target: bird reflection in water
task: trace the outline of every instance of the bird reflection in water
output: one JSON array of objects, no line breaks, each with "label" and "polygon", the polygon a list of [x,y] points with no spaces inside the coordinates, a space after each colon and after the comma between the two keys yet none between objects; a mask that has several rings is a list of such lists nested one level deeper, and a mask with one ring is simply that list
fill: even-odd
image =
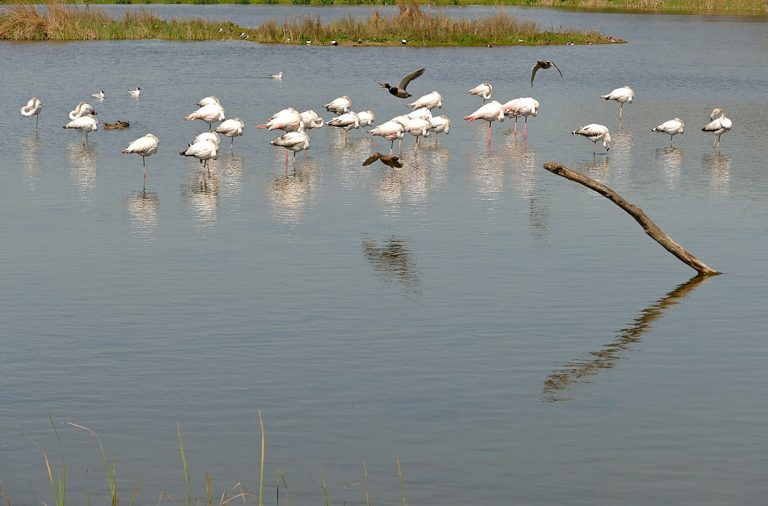
[{"label": "bird reflection in water", "polygon": [[343,184],[346,189],[352,189],[357,185],[362,185],[365,173],[360,170],[361,164],[374,150],[373,141],[370,137],[355,139],[350,139],[346,148],[332,150],[332,157],[338,169]]},{"label": "bird reflection in water", "polygon": [[275,175],[269,187],[269,196],[271,201],[273,214],[282,222],[296,224],[301,222],[307,202],[318,186],[317,175],[317,166],[315,160],[309,159],[298,169],[293,173]]},{"label": "bird reflection in water", "polygon": [[668,187],[674,188],[678,186],[680,181],[680,171],[682,164],[683,153],[681,148],[673,147],[660,147],[655,149],[655,159],[657,166],[661,168],[664,174]]},{"label": "bird reflection in water", "polygon": [[209,163],[208,169],[203,169],[195,168],[190,174],[190,182],[184,186],[184,195],[185,199],[194,213],[200,225],[206,227],[211,227],[216,223],[219,199],[220,185],[219,166]]},{"label": "bird reflection in water", "polygon": [[725,195],[729,193],[731,162],[731,158],[727,156],[723,156],[718,153],[712,154],[705,154],[702,158],[702,163],[704,167],[709,173],[709,185],[711,192],[715,194]]},{"label": "bird reflection in water", "polygon": [[614,174],[614,179],[628,176],[631,172],[631,167],[632,159],[631,155],[632,149],[632,135],[628,130],[620,129],[612,133],[613,144],[610,153],[613,162],[611,162]]},{"label": "bird reflection in water", "polygon": [[562,392],[572,386],[585,382],[588,377],[598,374],[601,370],[613,368],[622,357],[622,353],[628,350],[639,342],[642,335],[651,328],[652,324],[663,316],[666,309],[679,303],[698,286],[712,277],[697,275],[668,293],[648,307],[642,310],[629,327],[621,330],[614,340],[606,344],[596,351],[590,353],[590,359],[574,361],[555,371],[545,379],[542,391],[545,401],[561,401],[570,399],[561,397]]},{"label": "bird reflection in water", "polygon": [[156,192],[143,190],[130,194],[125,200],[130,220],[131,229],[146,240],[152,239],[157,229],[159,216],[159,200]]},{"label": "bird reflection in water", "polygon": [[468,152],[466,166],[471,167],[470,177],[475,187],[478,194],[485,200],[492,201],[497,201],[504,187],[504,166],[509,163],[508,156],[505,151],[498,152],[494,154],[485,152],[481,149],[476,150]]},{"label": "bird reflection in water", "polygon": [[605,181],[610,174],[611,170],[611,156],[603,156],[605,157],[594,158],[590,160],[584,160],[575,164],[575,169],[586,174],[594,179]]},{"label": "bird reflection in water", "polygon": [[220,185],[224,196],[238,196],[242,194],[242,185],[243,171],[245,163],[245,158],[241,156],[236,156],[234,152],[219,158],[218,163],[221,181]]},{"label": "bird reflection in water", "polygon": [[421,274],[406,241],[397,236],[393,236],[379,244],[377,241],[367,239],[362,241],[363,252],[373,268],[376,275],[382,282],[389,283],[395,282],[406,291],[412,293],[420,293]]},{"label": "bird reflection in water", "polygon": [[549,211],[546,200],[541,194],[541,189],[537,188],[537,177],[538,159],[537,152],[526,143],[515,141],[506,145],[505,150],[510,166],[509,172],[512,186],[522,198],[527,200],[529,207],[529,221],[533,235],[539,239],[544,239],[549,229]]},{"label": "bird reflection in water", "polygon": [[34,189],[36,184],[40,178],[40,166],[39,162],[40,146],[40,140],[36,132],[34,135],[21,139],[21,148],[24,161],[25,174],[32,189]]},{"label": "bird reflection in water", "polygon": [[79,187],[81,194],[85,197],[94,190],[96,182],[97,168],[97,152],[92,146],[83,144],[79,143],[73,143],[68,146],[68,156],[71,167],[71,177],[74,183]]},{"label": "bird reflection in water", "polygon": [[[393,214],[398,214],[400,210],[400,205],[403,201],[412,202],[423,202],[427,200],[430,184],[430,169],[426,163],[410,155],[408,159],[401,159],[404,166],[403,168],[386,168],[376,185],[376,193],[382,203],[389,205],[388,211]],[[379,167],[385,167],[379,163]]]}]

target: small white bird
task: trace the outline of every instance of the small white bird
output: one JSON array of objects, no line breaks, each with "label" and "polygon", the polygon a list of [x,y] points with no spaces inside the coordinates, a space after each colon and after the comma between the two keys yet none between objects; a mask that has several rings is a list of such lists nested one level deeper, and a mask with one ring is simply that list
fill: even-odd
[{"label": "small white bird", "polygon": [[360,128],[365,127],[372,125],[374,121],[375,117],[374,113],[369,110],[365,110],[367,111],[362,111],[357,113]]},{"label": "small white bird", "polygon": [[141,93],[141,89],[140,86],[137,86],[136,88],[129,90],[129,95],[136,98],[139,98]]},{"label": "small white bird", "polygon": [[390,156],[392,153],[394,140],[402,140],[405,130],[403,124],[397,121],[391,120],[368,131],[369,134],[376,136],[380,136],[391,142],[390,149]]},{"label": "small white bird", "polygon": [[157,152],[159,144],[159,138],[152,134],[146,134],[146,135],[135,140],[128,145],[129,146],[122,151],[123,154],[137,154],[142,157],[144,181],[144,190],[146,191],[147,168],[146,167],[146,157],[153,155]]},{"label": "small white bird", "polygon": [[300,113],[302,124],[304,129],[308,130],[316,128],[321,128],[325,124],[323,119],[318,116],[314,110],[308,110]]},{"label": "small white bird", "polygon": [[345,144],[347,139],[347,132],[351,129],[356,129],[360,127],[360,121],[358,115],[354,111],[349,111],[328,121],[327,124],[330,126],[338,127],[343,129],[345,133]]},{"label": "small white bird", "polygon": [[267,129],[270,131],[277,129],[283,130],[287,132],[297,131],[302,129],[302,120],[301,115],[296,109],[289,107],[278,112],[271,116],[266,124],[257,125],[257,129]]},{"label": "small white bird", "polygon": [[661,124],[652,129],[653,133],[654,132],[664,133],[670,135],[670,145],[672,145],[674,135],[680,134],[684,133],[684,123],[681,119],[676,117]]},{"label": "small white bird", "polygon": [[42,102],[38,98],[33,96],[20,110],[21,114],[26,117],[35,116],[36,118],[35,130],[37,130],[38,126],[39,115],[42,109]]},{"label": "small white bird", "polygon": [[529,116],[537,116],[539,106],[540,106],[539,102],[535,99],[531,97],[523,97],[511,100],[504,104],[503,108],[506,116],[515,119],[514,132],[515,136],[517,133],[517,127],[518,119],[521,115],[524,117],[523,138],[525,139],[527,132],[527,120]]},{"label": "small white bird", "polygon": [[483,98],[483,102],[491,98],[493,86],[487,82],[479,85],[467,91],[471,95],[479,96]]},{"label": "small white bird", "polygon": [[412,103],[408,104],[412,109],[416,110],[421,108],[425,108],[430,110],[436,108],[441,108],[443,103],[443,97],[438,91],[434,91],[421,97]]},{"label": "small white bird", "polygon": [[83,144],[87,146],[87,137],[89,132],[97,130],[97,121],[95,117],[91,115],[87,115],[83,116],[79,116],[73,119],[62,128],[77,129],[81,131],[83,135]]},{"label": "small white bird", "polygon": [[324,104],[323,107],[330,112],[339,115],[343,114],[349,111],[351,107],[352,103],[351,99],[347,96],[343,96],[338,98],[337,98],[327,104]]},{"label": "small white bird", "polygon": [[225,117],[223,107],[218,103],[209,103],[201,107],[194,112],[184,117],[185,120],[201,120],[209,124],[209,132],[212,128],[212,122],[224,121]]},{"label": "small white bird", "polygon": [[276,74],[274,74],[270,75],[271,78],[277,80],[282,80],[283,76],[283,72],[281,71]]},{"label": "small white bird", "polygon": [[292,151],[295,163],[296,152],[309,149],[310,143],[309,137],[303,129],[299,131],[287,132],[280,137],[271,141],[270,144],[274,146],[279,146],[286,149],[285,156],[285,168],[287,172],[288,155],[288,151]]},{"label": "small white bird", "polygon": [[625,103],[632,103],[634,97],[634,93],[633,89],[628,86],[625,86],[620,88],[615,89],[608,94],[604,95],[600,95],[602,99],[616,101],[620,103],[620,107],[619,120],[621,124],[622,118],[623,107]]},{"label": "small white bird", "polygon": [[447,135],[449,132],[451,125],[451,121],[446,115],[442,115],[437,117],[433,117],[429,119],[429,131],[435,133],[435,144],[437,144],[437,134],[443,133]]},{"label": "small white bird", "polygon": [[92,97],[98,99],[98,100],[102,100],[105,98],[105,94],[103,90],[100,90],[99,92],[91,94]]},{"label": "small white bird", "polygon": [[233,146],[234,142],[234,138],[242,135],[245,124],[240,118],[235,118],[233,119],[229,119],[221,123],[215,130],[216,133],[220,133],[225,136],[231,138],[231,145]]},{"label": "small white bird", "polygon": [[491,142],[491,126],[493,121],[503,122],[504,118],[504,110],[502,104],[495,100],[485,104],[471,114],[463,118],[467,121],[483,120],[488,122],[488,135],[487,139],[489,147]]},{"label": "small white bird", "polygon": [[726,117],[726,114],[724,110],[720,108],[714,108],[710,115],[711,122],[706,125],[702,128],[702,131],[709,132],[713,132],[716,136],[713,146],[714,147],[719,150],[720,144],[720,138],[722,134],[728,132],[732,127],[732,121]]},{"label": "small white bird", "polygon": [[589,124],[571,132],[573,133],[571,134],[584,136],[593,142],[593,154],[595,153],[596,147],[596,143],[601,140],[606,150],[610,150],[611,144],[611,138],[609,130],[606,126],[598,124]]},{"label": "small white bird", "polygon": [[73,120],[79,117],[89,115],[97,115],[97,113],[93,107],[89,104],[81,101],[76,108],[69,113],[70,120]]},{"label": "small white bird", "polygon": [[218,146],[215,142],[205,141],[197,142],[189,145],[185,151],[181,151],[179,155],[186,156],[192,156],[198,159],[203,166],[207,168],[208,160],[212,159],[216,159],[217,155]]}]

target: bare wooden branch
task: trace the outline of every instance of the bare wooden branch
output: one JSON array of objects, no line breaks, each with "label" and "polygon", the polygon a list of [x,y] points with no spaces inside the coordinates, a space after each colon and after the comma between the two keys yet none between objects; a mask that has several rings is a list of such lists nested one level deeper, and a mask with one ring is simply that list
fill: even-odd
[{"label": "bare wooden branch", "polygon": [[677,258],[703,275],[716,275],[721,273],[710,267],[689,252],[665,233],[644,213],[642,209],[630,203],[611,189],[587,176],[572,170],[556,162],[548,162],[543,165],[545,169],[555,174],[583,185],[610,200],[634,218],[642,227],[647,234]]}]

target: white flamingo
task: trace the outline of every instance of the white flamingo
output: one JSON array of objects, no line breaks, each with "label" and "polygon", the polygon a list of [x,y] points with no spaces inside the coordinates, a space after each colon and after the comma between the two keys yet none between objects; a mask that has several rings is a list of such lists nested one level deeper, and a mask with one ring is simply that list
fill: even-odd
[{"label": "white flamingo", "polygon": [[493,86],[487,82],[479,85],[467,91],[470,95],[473,95],[482,97],[484,102],[491,98]]},{"label": "white flamingo", "polygon": [[654,132],[664,133],[670,135],[670,145],[672,145],[673,138],[675,135],[684,133],[684,123],[681,119],[676,117],[661,124],[652,129],[653,133]]},{"label": "white flamingo", "polygon": [[146,134],[146,135],[135,140],[128,145],[129,146],[122,151],[123,154],[139,154],[142,158],[143,170],[144,190],[146,191],[147,170],[146,165],[146,157],[153,155],[157,152],[159,144],[159,138],[152,134]]},{"label": "white flamingo", "polygon": [[339,115],[343,114],[349,111],[351,107],[352,103],[351,99],[346,95],[335,99],[327,104],[324,104],[323,107],[330,112]]},{"label": "white flamingo", "polygon": [[231,138],[231,145],[233,146],[235,137],[242,135],[245,124],[240,118],[236,118],[232,119],[229,119],[221,123],[215,130],[216,133],[220,133],[227,137]]},{"label": "white flamingo", "polygon": [[36,131],[38,127],[39,115],[42,109],[42,102],[38,98],[33,96],[25,105],[21,107],[20,111],[23,116],[28,117],[35,116],[36,119],[35,128]]},{"label": "white flamingo", "polygon": [[288,151],[292,151],[294,160],[294,170],[295,168],[295,157],[297,152],[300,151],[309,149],[310,143],[309,137],[303,128],[298,131],[287,132],[280,137],[271,141],[270,144],[274,146],[279,146],[286,149],[285,156],[285,169],[287,172],[288,155]]},{"label": "white flamingo", "polygon": [[78,105],[74,110],[70,111],[69,116],[70,120],[73,120],[79,117],[89,115],[97,115],[97,113],[92,105],[81,101]]},{"label": "white flamingo", "polygon": [[318,116],[314,110],[308,110],[300,113],[302,124],[305,130],[323,127],[325,123],[323,119]]},{"label": "white flamingo", "polygon": [[405,130],[403,124],[397,121],[391,120],[368,131],[372,136],[380,136],[391,142],[390,149],[390,156],[392,153],[394,140],[402,140]]},{"label": "white flamingo", "polygon": [[219,99],[215,96],[208,96],[201,99],[197,103],[198,107],[203,107],[212,104],[216,104],[221,105]]},{"label": "white flamingo", "polygon": [[441,94],[436,91],[432,91],[432,92],[421,97],[408,105],[414,110],[425,108],[430,110],[436,108],[441,108],[443,103],[443,98]]},{"label": "white flamingo", "polygon": [[357,113],[360,128],[365,127],[372,125],[374,121],[375,117],[374,113],[369,110],[365,110],[367,111],[362,111]]},{"label": "white flamingo", "polygon": [[601,140],[606,150],[610,150],[611,144],[611,138],[609,130],[606,126],[598,124],[589,124],[571,132],[574,135],[580,135],[587,138],[593,142],[593,154],[595,154],[596,148],[596,143]]},{"label": "white flamingo", "polygon": [[406,115],[409,119],[422,119],[429,120],[432,116],[431,110],[425,107],[422,107],[411,112]]},{"label": "white flamingo", "polygon": [[349,111],[328,121],[326,125],[337,127],[343,129],[345,133],[345,144],[347,139],[347,132],[351,129],[356,129],[360,127],[360,121],[358,116],[355,112]]},{"label": "white flamingo", "polygon": [[268,122],[257,126],[258,129],[268,129],[268,131],[279,129],[288,132],[297,131],[303,128],[303,124],[301,115],[296,109],[289,107],[276,113],[269,118]]},{"label": "white flamingo", "polygon": [[215,143],[208,140],[197,142],[190,144],[186,150],[178,153],[183,156],[191,156],[197,158],[203,166],[204,168],[208,169],[208,160],[217,158],[218,145]]},{"label": "white flamingo", "polygon": [[621,124],[622,119],[623,107],[625,103],[632,103],[634,96],[634,90],[628,86],[624,86],[616,89],[605,95],[601,95],[601,98],[608,100],[612,100],[620,103],[619,120]]},{"label": "white flamingo", "polygon": [[95,117],[91,115],[87,115],[81,116],[75,118],[64,126],[63,128],[80,130],[83,135],[83,144],[87,145],[88,132],[97,131],[97,121]]},{"label": "white flamingo", "polygon": [[709,132],[713,132],[716,136],[713,146],[718,150],[720,146],[720,138],[722,134],[728,132],[732,127],[732,120],[726,117],[726,111],[720,108],[715,108],[710,115],[711,122],[706,125],[702,128],[702,131]]},{"label": "white flamingo", "polygon": [[442,115],[437,117],[433,117],[429,119],[429,131],[435,133],[435,144],[437,144],[438,134],[443,133],[447,135],[449,132],[451,125],[451,121],[446,115]]},{"label": "white flamingo", "polygon": [[199,134],[194,138],[190,144],[193,144],[201,142],[210,142],[215,143],[217,147],[220,146],[220,139],[219,135],[215,132],[211,131],[206,131],[208,132],[203,132]]},{"label": "white flamingo", "polygon": [[185,120],[202,120],[208,124],[208,130],[211,131],[212,127],[212,123],[223,121],[225,118],[223,107],[218,103],[209,103],[201,107],[192,113],[184,117]]},{"label": "white flamingo", "polygon": [[129,95],[135,98],[139,98],[141,94],[141,88],[142,87],[138,86],[135,88],[128,91]]},{"label": "white flamingo", "polygon": [[493,121],[503,122],[504,118],[504,110],[502,104],[495,100],[485,104],[471,114],[463,118],[467,121],[483,120],[488,122],[488,133],[487,140],[489,147],[491,143],[491,126]]},{"label": "white flamingo", "polygon": [[422,118],[412,118],[404,125],[405,131],[416,137],[416,147],[420,146],[419,145],[419,141],[420,137],[424,137],[429,136],[430,127],[430,123],[428,119]]},{"label": "white flamingo", "polygon": [[521,115],[524,117],[523,138],[525,139],[527,132],[527,120],[529,116],[537,116],[539,106],[540,106],[539,102],[535,99],[531,97],[523,97],[511,100],[504,104],[503,108],[506,116],[510,117],[514,117],[515,121],[514,130],[514,135],[517,135],[517,127],[518,119]]}]

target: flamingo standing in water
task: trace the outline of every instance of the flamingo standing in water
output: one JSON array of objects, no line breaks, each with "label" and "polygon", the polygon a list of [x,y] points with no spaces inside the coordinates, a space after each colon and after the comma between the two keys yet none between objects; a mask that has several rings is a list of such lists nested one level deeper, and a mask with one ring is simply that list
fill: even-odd
[{"label": "flamingo standing in water", "polygon": [[402,140],[405,130],[403,124],[397,121],[391,120],[368,131],[371,135],[380,136],[391,142],[390,147],[390,156],[392,153],[394,140]]},{"label": "flamingo standing in water", "polygon": [[328,103],[323,105],[326,110],[335,114],[339,115],[343,114],[347,112],[351,109],[352,102],[350,98],[346,95],[335,99]]},{"label": "flamingo standing in water", "polygon": [[504,119],[504,110],[502,104],[495,100],[485,104],[471,114],[463,118],[467,121],[483,120],[488,122],[488,135],[487,140],[489,147],[491,143],[491,126],[493,121],[497,121],[502,122]]},{"label": "flamingo standing in water", "polygon": [[653,133],[654,132],[664,133],[670,135],[670,145],[672,145],[674,135],[680,134],[684,133],[684,124],[681,119],[676,117],[663,123],[652,129]]},{"label": "flamingo standing in water", "polygon": [[298,131],[287,132],[280,137],[271,141],[270,144],[274,146],[279,146],[286,149],[285,162],[285,169],[287,173],[288,151],[292,151],[294,160],[294,171],[295,169],[295,160],[296,152],[309,149],[310,143],[309,137],[303,128]]},{"label": "flamingo standing in water", "polygon": [[20,110],[21,114],[26,117],[35,116],[36,120],[35,127],[36,132],[38,128],[39,115],[42,109],[42,102],[38,98],[33,96]]},{"label": "flamingo standing in water", "polygon": [[360,127],[360,121],[358,115],[354,111],[349,111],[328,121],[327,125],[344,129],[345,145],[347,140],[347,132],[351,129],[356,129]]},{"label": "flamingo standing in water", "polygon": [[634,96],[634,90],[628,86],[623,86],[623,87],[615,89],[608,94],[604,95],[601,95],[601,98],[608,100],[612,100],[620,103],[619,121],[621,125],[622,117],[623,107],[625,103],[632,103]]},{"label": "flamingo standing in water", "polygon": [[135,140],[128,145],[129,146],[122,151],[123,154],[139,154],[142,158],[143,169],[144,191],[146,191],[147,170],[146,165],[146,157],[150,156],[156,153],[159,145],[159,138],[152,134],[146,134],[146,135]]},{"label": "flamingo standing in water", "polygon": [[606,126],[598,124],[589,124],[571,132],[574,135],[580,135],[587,138],[593,142],[593,156],[596,151],[596,143],[601,140],[606,150],[610,150],[611,144],[611,138],[609,130]]},{"label": "flamingo standing in water", "polygon": [[209,132],[212,130],[212,123],[225,120],[224,109],[218,101],[209,103],[201,107],[192,113],[184,117],[185,120],[201,120],[207,123]]},{"label": "flamingo standing in water", "polygon": [[257,125],[257,129],[267,129],[270,131],[278,129],[288,132],[297,131],[303,128],[303,124],[301,114],[296,109],[289,107],[278,112],[271,116],[266,124]]},{"label": "flamingo standing in water", "polygon": [[436,108],[442,108],[443,99],[442,95],[438,91],[434,91],[430,93],[421,97],[407,106],[411,107],[414,110],[425,108],[430,110]]},{"label": "flamingo standing in water", "polygon": [[300,113],[302,125],[305,130],[308,130],[316,128],[321,128],[325,123],[323,119],[318,116],[314,110],[308,110]]},{"label": "flamingo standing in water", "polygon": [[483,98],[483,102],[485,102],[491,98],[493,88],[491,84],[486,82],[468,90],[467,92],[471,95],[479,96]]},{"label": "flamingo standing in water", "polygon": [[231,146],[233,146],[235,137],[242,135],[245,124],[240,118],[233,118],[235,119],[230,119],[223,122],[215,129],[215,133],[219,133],[231,138]]},{"label": "flamingo standing in water", "polygon": [[527,120],[529,116],[537,116],[538,109],[540,105],[538,101],[531,97],[523,97],[515,99],[509,101],[503,105],[505,115],[509,117],[514,117],[515,121],[514,130],[514,135],[517,135],[517,123],[520,116],[524,116],[523,139],[525,139],[527,135]]},{"label": "flamingo standing in water", "polygon": [[714,147],[719,150],[720,144],[720,138],[722,134],[728,132],[732,127],[732,121],[726,117],[726,114],[724,110],[720,108],[715,108],[710,115],[711,122],[706,125],[702,128],[702,131],[709,132],[713,132],[716,136],[713,146]]},{"label": "flamingo standing in water", "polygon": [[90,115],[79,116],[73,119],[62,128],[77,129],[81,131],[83,135],[83,145],[87,145],[87,137],[89,132],[97,130],[97,121],[95,117],[89,114]]},{"label": "flamingo standing in water", "polygon": [[203,166],[204,168],[208,169],[208,160],[217,158],[218,144],[210,140],[202,140],[202,141],[191,143],[185,151],[181,151],[179,154],[183,156],[191,156],[197,158]]},{"label": "flamingo standing in water", "polygon": [[451,124],[451,120],[446,115],[442,115],[437,117],[433,117],[429,119],[429,131],[435,133],[435,145],[437,145],[438,139],[437,134],[443,133],[447,135],[449,132]]}]

